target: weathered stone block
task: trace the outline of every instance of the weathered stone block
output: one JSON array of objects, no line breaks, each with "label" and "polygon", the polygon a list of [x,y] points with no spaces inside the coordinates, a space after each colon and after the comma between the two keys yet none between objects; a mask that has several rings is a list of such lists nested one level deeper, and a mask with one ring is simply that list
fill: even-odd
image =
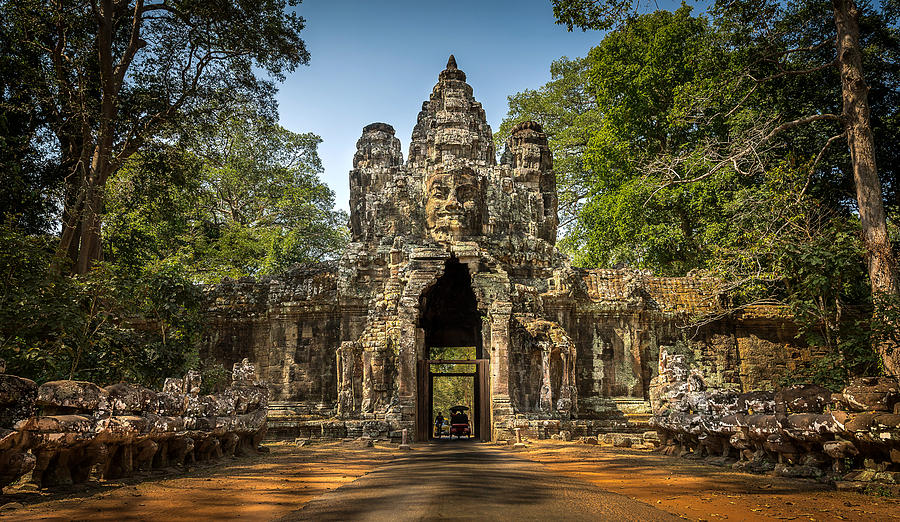
[{"label": "weathered stone block", "polygon": [[102,411],[109,411],[115,415],[120,415],[132,413],[138,413],[149,408],[156,398],[156,392],[141,386],[119,383],[104,388],[106,401],[99,404],[97,408]]},{"label": "weathered stone block", "polygon": [[823,387],[809,384],[801,384],[792,386],[778,390],[775,395],[776,410],[780,413],[822,413],[826,405],[830,402],[831,396],[831,391]]},{"label": "weathered stone block", "polygon": [[6,374],[0,374],[0,429],[14,427],[16,423],[34,414],[35,402],[37,395],[37,386],[35,382],[28,379]]},{"label": "weathered stone block", "polygon": [[102,401],[106,401],[106,392],[98,386],[93,383],[69,380],[47,382],[38,387],[37,397],[35,404],[42,408],[44,412],[50,414],[58,412],[62,413],[69,412],[91,412],[97,409]]},{"label": "weathered stone block", "polygon": [[842,393],[844,400],[852,411],[879,411],[892,412],[895,404],[900,403],[900,391],[896,380],[885,377],[866,377],[853,380],[850,385],[845,388]]}]

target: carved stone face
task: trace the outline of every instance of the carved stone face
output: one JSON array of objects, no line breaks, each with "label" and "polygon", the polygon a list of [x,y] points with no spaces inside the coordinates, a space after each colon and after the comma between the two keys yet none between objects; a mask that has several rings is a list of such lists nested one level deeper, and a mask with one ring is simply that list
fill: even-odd
[{"label": "carved stone face", "polygon": [[426,224],[433,238],[437,240],[459,239],[465,236],[481,234],[483,198],[483,191],[477,175],[467,169],[450,172],[436,172],[426,176]]}]

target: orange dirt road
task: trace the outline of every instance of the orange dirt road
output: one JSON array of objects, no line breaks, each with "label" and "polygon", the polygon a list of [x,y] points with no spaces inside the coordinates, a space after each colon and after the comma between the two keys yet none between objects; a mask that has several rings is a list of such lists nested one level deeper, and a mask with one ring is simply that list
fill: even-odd
[{"label": "orange dirt road", "polygon": [[[0,520],[154,520],[177,521],[218,519],[271,520],[297,514],[306,504],[347,483],[361,484],[356,479],[378,468],[383,471],[387,462],[400,463],[411,455],[386,444],[367,448],[336,442],[297,447],[286,443],[266,443],[272,453],[197,468],[186,473],[131,481],[94,483],[59,493],[40,493],[26,487],[8,488],[0,503],[7,506],[0,511]],[[900,519],[900,500],[832,490],[829,486],[810,481],[747,474],[636,449],[624,449],[551,441],[536,441],[515,456],[541,462],[550,474],[562,475],[629,498],[655,508],[690,520],[855,520],[869,522]],[[558,487],[565,488],[566,480],[559,480]],[[499,451],[515,451],[501,445]],[[15,507],[9,503],[26,504]]]},{"label": "orange dirt road", "polygon": [[739,520],[743,521],[800,520],[828,521],[833,520],[877,521],[900,520],[900,499],[880,497],[851,492],[835,491],[832,487],[809,480],[791,479],[749,474],[638,449],[625,449],[552,441],[535,441],[519,455],[545,464],[552,471],[577,477],[609,491],[618,493],[676,515],[692,520]]},{"label": "orange dirt road", "polygon": [[195,469],[185,474],[154,479],[138,483],[112,482],[87,485],[69,492],[48,494],[8,488],[0,503],[23,502],[25,507],[0,511],[0,520],[78,520],[103,521],[136,520],[192,521],[218,519],[273,520],[297,510],[312,499],[355,479],[391,459],[398,451],[388,447],[360,448],[337,442],[296,447],[292,444],[267,443],[271,453]]}]

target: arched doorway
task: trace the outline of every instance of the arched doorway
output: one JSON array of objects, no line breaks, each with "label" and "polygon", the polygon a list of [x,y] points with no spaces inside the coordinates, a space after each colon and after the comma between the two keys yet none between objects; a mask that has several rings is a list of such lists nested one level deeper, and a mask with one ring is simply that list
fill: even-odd
[{"label": "arched doorway", "polygon": [[[452,257],[446,263],[443,275],[420,296],[418,325],[424,334],[424,353],[420,356],[418,369],[417,412],[418,440],[434,439],[434,420],[438,408],[443,408],[442,412],[446,417],[447,397],[457,397],[461,404],[467,406],[472,435],[477,439],[490,441],[490,399],[488,359],[483,356],[482,319],[472,287],[469,268]],[[453,393],[445,393],[449,388]]]}]

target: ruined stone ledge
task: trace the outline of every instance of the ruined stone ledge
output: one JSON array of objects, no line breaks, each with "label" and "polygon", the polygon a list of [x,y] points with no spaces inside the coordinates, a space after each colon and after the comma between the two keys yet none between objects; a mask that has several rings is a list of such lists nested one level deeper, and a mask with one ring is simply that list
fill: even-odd
[{"label": "ruined stone ledge", "polygon": [[5,487],[31,472],[31,482],[42,488],[83,483],[91,478],[112,479],[131,475],[138,471],[160,468],[181,467],[187,464],[255,452],[267,430],[268,392],[265,386],[255,381],[255,368],[245,360],[234,365],[232,385],[220,394],[200,396],[200,374],[191,371],[182,379],[167,379],[161,392],[123,383],[102,388],[92,383],[77,381],[52,381],[38,387],[31,381],[8,375],[0,375],[0,486]]},{"label": "ruined stone ledge", "polygon": [[[654,379],[651,392],[653,412],[651,423],[658,432],[663,453],[730,466],[737,470],[756,472],[771,472],[781,476],[802,477],[832,480],[868,481],[894,483],[900,479],[900,386],[894,378],[866,377],[854,380],[837,395],[816,385],[798,385],[775,391],[757,391],[742,393],[727,389],[707,388],[700,372],[687,366],[684,356],[662,353],[659,376]],[[849,464],[851,471],[844,469]]]},{"label": "ruined stone ledge", "polygon": [[395,442],[399,440],[400,436],[399,430],[393,428],[390,423],[382,420],[338,419],[331,418],[325,419],[305,418],[299,417],[273,419],[269,419],[267,436],[274,439],[290,440],[299,439],[317,439],[336,440],[350,438],[366,437],[372,439],[389,439]]},{"label": "ruined stone ledge", "polygon": [[609,433],[624,433],[639,434],[647,430],[646,426],[632,423],[623,417],[602,419],[566,419],[540,418],[536,415],[530,418],[519,414],[516,418],[497,423],[494,427],[498,440],[515,440],[515,429],[519,428],[522,436],[528,439],[536,440],[555,439],[569,441],[582,438],[597,438]]}]

